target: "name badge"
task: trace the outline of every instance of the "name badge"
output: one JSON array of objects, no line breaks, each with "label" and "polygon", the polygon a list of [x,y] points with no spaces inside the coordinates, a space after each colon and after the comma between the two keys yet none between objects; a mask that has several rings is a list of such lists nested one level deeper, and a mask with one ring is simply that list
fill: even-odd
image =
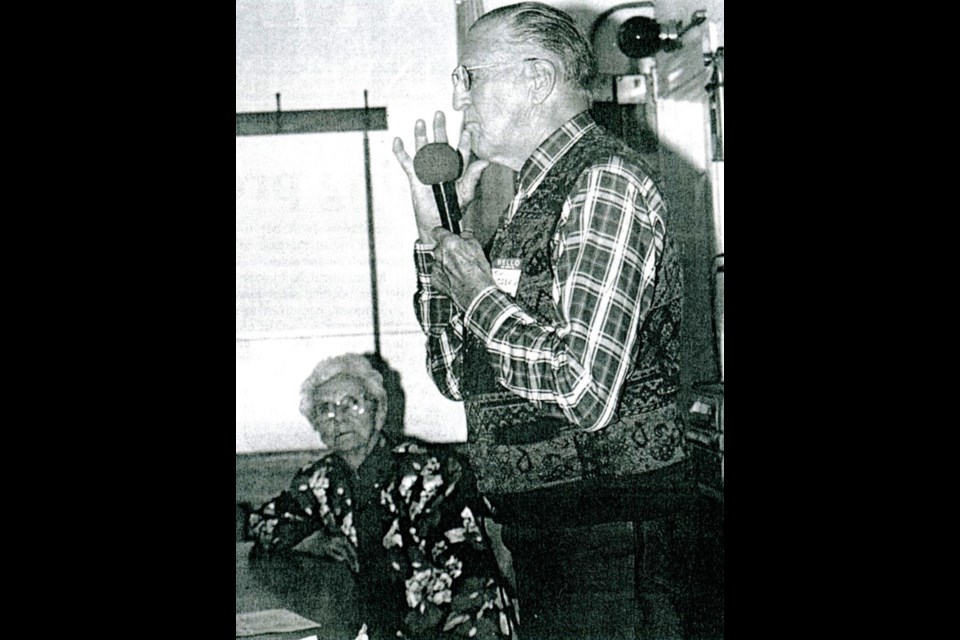
[{"label": "name badge", "polygon": [[494,281],[498,288],[512,297],[516,297],[523,263],[523,258],[495,258],[491,266],[491,271]]}]

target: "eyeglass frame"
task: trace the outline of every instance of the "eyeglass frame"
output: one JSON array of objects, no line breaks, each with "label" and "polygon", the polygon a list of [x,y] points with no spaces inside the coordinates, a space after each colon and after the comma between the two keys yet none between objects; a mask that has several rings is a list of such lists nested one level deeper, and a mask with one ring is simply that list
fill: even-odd
[{"label": "eyeglass frame", "polygon": [[[324,401],[315,403],[314,413],[315,419],[318,423],[330,423],[345,415],[357,417],[366,413],[366,403],[369,401],[363,393],[357,398],[349,394],[344,396],[339,401]],[[353,400],[354,404],[345,407],[344,403],[348,398]]]},{"label": "eyeglass frame", "polygon": [[[517,64],[524,62],[540,60],[541,58],[528,58],[518,61],[487,64],[468,67],[462,64],[458,65],[451,74],[451,78],[455,89],[459,89],[462,85],[464,91],[471,91],[473,84],[470,72],[474,70]],[[464,80],[458,81],[458,76]]]}]

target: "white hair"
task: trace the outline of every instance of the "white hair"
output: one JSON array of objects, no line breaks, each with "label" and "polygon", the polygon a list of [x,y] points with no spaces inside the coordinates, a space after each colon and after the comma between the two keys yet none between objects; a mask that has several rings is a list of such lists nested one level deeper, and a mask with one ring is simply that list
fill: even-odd
[{"label": "white hair", "polygon": [[375,428],[378,432],[385,422],[388,410],[387,395],[382,375],[376,370],[365,356],[353,353],[348,353],[321,360],[301,386],[300,412],[314,427],[314,414],[316,394],[323,385],[338,375],[346,375],[361,383],[368,398],[376,402]]}]

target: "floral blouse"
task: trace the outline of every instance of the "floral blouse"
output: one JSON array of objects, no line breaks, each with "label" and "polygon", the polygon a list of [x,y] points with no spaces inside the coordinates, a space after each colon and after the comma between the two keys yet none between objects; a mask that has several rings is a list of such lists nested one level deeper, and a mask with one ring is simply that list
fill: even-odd
[{"label": "floral blouse", "polygon": [[353,546],[357,554],[342,555],[361,579],[368,573],[382,576],[377,589],[387,588],[393,593],[377,593],[378,602],[384,605],[403,594],[406,605],[399,601],[399,628],[384,637],[425,639],[458,636],[474,638],[513,638],[516,621],[515,608],[482,522],[489,513],[487,504],[477,492],[473,475],[455,446],[406,442],[393,448],[378,446],[355,473],[339,456],[329,455],[300,469],[287,489],[248,517],[248,534],[255,542],[255,552],[269,554],[289,550],[318,531],[325,544]]}]

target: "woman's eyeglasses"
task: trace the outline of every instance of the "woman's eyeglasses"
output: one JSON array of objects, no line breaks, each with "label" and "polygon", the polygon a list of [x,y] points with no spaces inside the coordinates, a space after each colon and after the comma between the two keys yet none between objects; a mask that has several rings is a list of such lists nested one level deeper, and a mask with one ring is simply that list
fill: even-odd
[{"label": "woman's eyeglasses", "polygon": [[365,398],[362,396],[358,399],[352,396],[348,395],[341,398],[338,402],[326,401],[317,403],[315,407],[315,415],[319,421],[327,422],[332,421],[338,417],[348,416],[353,417],[362,415],[366,412],[365,403]]},{"label": "woman's eyeglasses", "polygon": [[464,91],[469,91],[472,86],[472,77],[470,72],[474,70],[517,64],[520,62],[524,62],[537,60],[539,58],[527,58],[521,61],[497,63],[467,67],[461,64],[455,68],[451,75],[454,88]]}]

